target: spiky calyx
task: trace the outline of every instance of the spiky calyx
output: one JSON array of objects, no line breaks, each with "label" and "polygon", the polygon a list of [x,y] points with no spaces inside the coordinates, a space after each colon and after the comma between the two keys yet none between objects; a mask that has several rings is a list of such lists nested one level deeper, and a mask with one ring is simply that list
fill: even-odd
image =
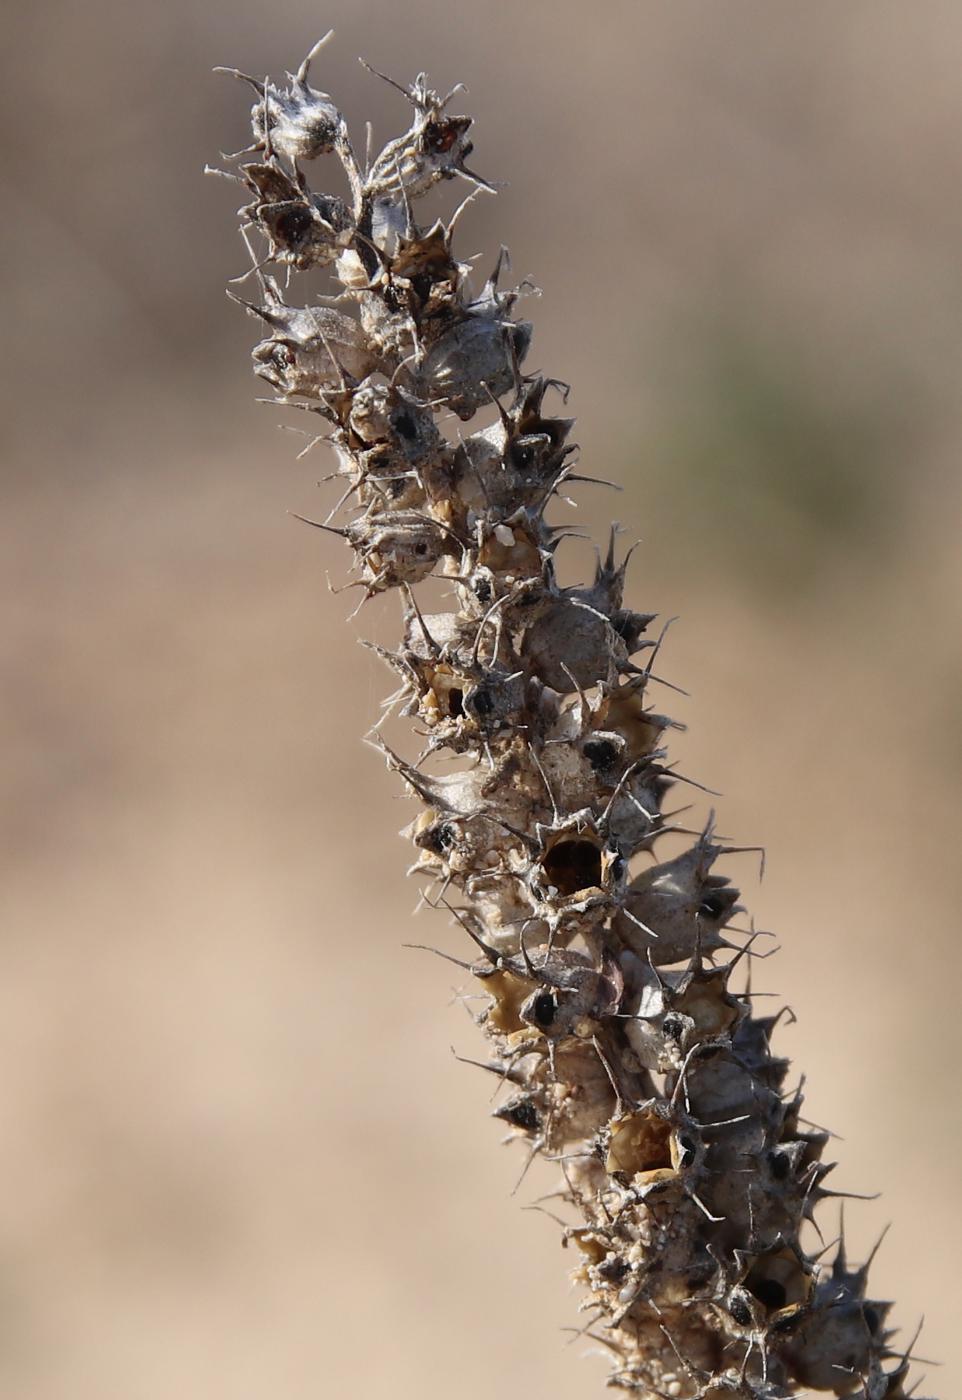
[{"label": "spiky calyx", "polygon": [[[414,111],[410,127],[362,169],[334,101],[308,83],[313,50],[285,88],[237,74],[253,87],[252,142],[235,176],[253,196],[240,215],[264,240],[264,259],[254,261],[260,301],[244,304],[266,327],[253,361],[279,402],[322,418],[343,479],[343,525],[322,524],[349,542],[364,595],[400,591],[404,631],[396,651],[377,649],[401,681],[388,709],[410,717],[426,743],[413,763],[380,746],[422,808],[408,830],[419,855],[414,867],[474,943],[475,960],[461,964],[476,980],[486,1003],[478,1019],[506,1094],[495,1113],[530,1149],[561,1163],[564,1195],[578,1217],[563,1238],[577,1253],[594,1335],[616,1359],[611,1383],[651,1400],[776,1400],[817,1390],[874,1400],[905,1396],[906,1357],[891,1367],[886,1305],[867,1298],[867,1267],[850,1271],[841,1244],[829,1268],[806,1245],[814,1210],[827,1195],[826,1133],[803,1126],[800,1092],[785,1092],[788,1063],[769,1048],[777,1017],[757,1015],[749,990],[735,991],[736,968],[752,959],[754,936],[733,929],[740,894],[715,867],[730,852],[709,823],[681,853],[656,860],[655,844],[682,831],[661,808],[678,775],[667,763],[663,740],[673,722],[648,704],[660,639],[647,636],[654,617],[625,608],[614,534],[590,586],[561,587],[554,558],[563,533],[544,513],[573,473],[570,420],[550,411],[550,396],[564,386],[522,373],[532,327],[514,316],[519,291],[500,288],[504,253],[478,295],[451,245],[460,210],[487,184],[468,168],[470,117],[454,116],[422,76],[402,92]],[[332,270],[339,293],[297,308],[263,266]],[[475,187],[449,221],[419,226],[412,205],[438,182],[452,178]],[[346,197],[311,192],[301,163],[335,156],[347,177]],[[451,608],[425,615],[413,589],[428,577],[449,581]],[[466,423],[484,409],[491,422],[467,435],[445,433],[444,412]],[[442,751],[460,757],[458,770],[441,775],[431,761]]]}]

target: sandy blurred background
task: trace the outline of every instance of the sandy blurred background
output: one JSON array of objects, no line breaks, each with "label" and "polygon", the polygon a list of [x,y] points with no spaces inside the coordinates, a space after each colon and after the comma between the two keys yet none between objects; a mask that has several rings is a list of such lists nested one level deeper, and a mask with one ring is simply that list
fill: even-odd
[{"label": "sandy blurred background", "polygon": [[468,82],[479,171],[511,185],[464,221],[461,253],[512,246],[514,272],[543,286],[529,366],[571,379],[585,467],[624,482],[624,496],[586,492],[583,519],[620,518],[645,540],[633,566],[632,602],[680,616],[663,667],[693,698],[672,703],[691,731],[675,748],[688,771],[722,791],[724,834],[768,845],[762,888],[747,857],[738,867],[758,918],[784,945],[758,984],[785,994],[800,1018],[778,1041],[806,1073],[811,1116],[839,1131],[837,1186],[885,1196],[847,1211],[855,1251],[894,1221],[874,1274],[907,1334],[927,1315],[919,1352],[945,1360],[921,1393],[958,1394],[959,1104],[958,802],[962,773],[959,554],[962,314],[962,9],[954,3],[530,3],[118,3],[46,1],[5,14],[4,153],[1,597],[3,813],[0,972],[0,1395],[18,1400],[296,1400],[599,1394],[604,1371],[560,1330],[578,1321],[554,1225],[520,1206],[554,1185],[546,1166],[511,1200],[522,1150],[501,1151],[486,1078],[451,1057],[480,1050],[446,965],[400,948],[405,939],[456,943],[439,918],[418,917],[397,832],[411,810],[360,736],[391,679],[354,641],[360,631],[390,639],[393,604],[345,624],[343,555],[284,511],[320,508],[323,453],[301,462],[247,374],[252,327],[222,296],[224,278],[244,269],[232,187],[201,177],[202,163],[243,143],[247,96],[212,64],[280,74],[332,23],[339,34],[315,70],[356,126],[371,116],[382,141],[406,125],[405,104],[355,64],[358,52],[404,81],[425,66],[439,87]]}]

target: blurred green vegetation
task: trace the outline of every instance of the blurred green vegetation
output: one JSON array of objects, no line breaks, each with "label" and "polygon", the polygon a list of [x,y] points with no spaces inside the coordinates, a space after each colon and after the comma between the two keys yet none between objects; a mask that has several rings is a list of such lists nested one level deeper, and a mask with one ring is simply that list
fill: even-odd
[{"label": "blurred green vegetation", "polygon": [[781,608],[787,596],[804,595],[827,585],[840,564],[870,570],[885,566],[897,544],[897,521],[915,480],[906,467],[921,426],[915,397],[896,370],[874,364],[866,374],[846,374],[837,344],[821,364],[787,338],[774,342],[745,325],[730,320],[686,340],[681,360],[658,388],[662,410],[649,436],[644,476],[657,498],[658,523],[677,531],[681,547],[700,552],[711,546],[713,568],[724,570],[737,582],[776,598]]}]

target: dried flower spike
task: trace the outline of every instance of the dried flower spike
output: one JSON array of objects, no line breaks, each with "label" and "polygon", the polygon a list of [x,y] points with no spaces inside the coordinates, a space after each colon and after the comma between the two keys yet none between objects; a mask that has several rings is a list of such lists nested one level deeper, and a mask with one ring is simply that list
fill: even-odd
[{"label": "dried flower spike", "polygon": [[[556,579],[555,552],[565,533],[545,516],[572,471],[571,420],[551,408],[564,386],[523,372],[532,327],[514,314],[520,289],[500,289],[504,252],[479,293],[451,249],[455,219],[420,225],[415,204],[437,182],[461,178],[477,191],[490,187],[468,168],[470,117],[452,115],[422,74],[400,92],[413,110],[410,126],[362,170],[334,101],[307,82],[316,47],[284,87],[253,77],[251,161],[235,177],[252,197],[240,215],[264,242],[252,268],[260,299],[245,306],[266,328],[253,353],[255,372],[276,390],[276,402],[319,416],[336,455],[343,523],[314,522],[348,541],[363,596],[398,589],[404,623],[396,651],[376,648],[399,682],[386,713],[411,718],[420,753],[407,760],[376,739],[420,808],[408,831],[417,852],[414,869],[468,937],[470,960],[454,958],[481,993],[480,1028],[504,1093],[494,1113],[529,1150],[558,1162],[572,1219],[562,1239],[576,1257],[593,1335],[614,1358],[610,1383],[650,1400],[776,1400],[817,1391],[872,1400],[904,1398],[909,1355],[892,1345],[887,1304],[870,1298],[866,1266],[850,1268],[842,1241],[830,1259],[812,1223],[828,1188],[827,1133],[806,1126],[800,1093],[785,1090],[788,1065],[769,1045],[779,1017],[760,1015],[745,983],[755,938],[734,928],[740,894],[716,865],[734,850],[715,835],[712,817],[685,849],[663,803],[680,776],[667,764],[664,740],[674,723],[649,701],[660,637],[648,635],[653,616],[624,607],[626,558],[618,562],[615,533],[590,585],[563,588]],[[291,274],[329,267],[337,293],[302,308],[288,299]],[[301,163],[327,173],[331,157],[344,168],[348,197],[310,190]],[[425,615],[413,590],[428,577],[448,581],[449,610]],[[488,423],[464,436],[457,424],[485,414]],[[445,753],[460,756],[457,772],[434,766]]]}]

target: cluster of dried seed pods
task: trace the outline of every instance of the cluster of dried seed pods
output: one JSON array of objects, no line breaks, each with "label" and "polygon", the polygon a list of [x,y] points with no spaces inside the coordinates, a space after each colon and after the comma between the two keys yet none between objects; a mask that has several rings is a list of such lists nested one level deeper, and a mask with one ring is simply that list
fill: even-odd
[{"label": "cluster of dried seed pods", "polygon": [[[885,1304],[867,1298],[865,1268],[850,1270],[840,1243],[829,1264],[808,1223],[826,1195],[825,1135],[801,1118],[801,1093],[785,1091],[788,1063],[769,1048],[776,1017],[759,1015],[744,985],[754,936],[732,928],[740,894],[715,867],[729,850],[707,825],[681,853],[658,860],[655,843],[680,829],[661,809],[677,778],[662,744],[672,721],[652,707],[653,617],[626,608],[614,537],[589,586],[561,587],[554,560],[563,533],[544,514],[573,473],[572,421],[551,411],[563,385],[523,372],[532,327],[514,316],[519,289],[502,290],[503,253],[478,295],[451,244],[460,209],[487,183],[468,168],[470,118],[452,114],[422,76],[401,92],[414,113],[408,130],[362,167],[334,101],[308,82],[313,50],[285,88],[237,73],[253,90],[252,145],[233,159],[251,196],[240,215],[264,242],[254,254],[259,300],[245,304],[265,328],[253,362],[280,402],[318,416],[335,453],[344,489],[328,524],[350,544],[364,596],[399,589],[404,633],[396,651],[378,649],[401,683],[388,709],[411,717],[425,744],[411,763],[377,742],[422,808],[408,830],[419,855],[414,867],[474,943],[474,961],[462,963],[483,996],[479,1022],[504,1093],[494,1113],[536,1152],[561,1164],[564,1195],[579,1220],[565,1230],[592,1315],[588,1330],[615,1358],[611,1383],[647,1397],[768,1400],[820,1391],[872,1400],[903,1398],[908,1359],[890,1349]],[[414,204],[438,182],[454,178],[472,188],[448,223],[418,224]],[[288,302],[289,273],[328,267],[339,288],[303,308]],[[346,177],[343,195],[312,192],[301,167],[311,161],[338,162]],[[429,576],[448,581],[449,611],[423,612],[413,588]],[[454,771],[438,772],[434,754],[458,755]],[[469,432],[454,428],[483,411],[489,424]],[[287,266],[285,285],[263,269]]]}]

